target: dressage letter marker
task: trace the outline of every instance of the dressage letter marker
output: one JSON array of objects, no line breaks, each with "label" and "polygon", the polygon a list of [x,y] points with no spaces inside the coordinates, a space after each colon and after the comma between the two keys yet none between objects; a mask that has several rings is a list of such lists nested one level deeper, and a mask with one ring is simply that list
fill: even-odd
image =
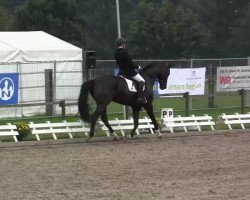
[{"label": "dressage letter marker", "polygon": [[166,117],[168,118],[172,118],[173,116],[173,112],[174,114],[173,109],[174,108],[162,108],[161,117],[162,119]]}]

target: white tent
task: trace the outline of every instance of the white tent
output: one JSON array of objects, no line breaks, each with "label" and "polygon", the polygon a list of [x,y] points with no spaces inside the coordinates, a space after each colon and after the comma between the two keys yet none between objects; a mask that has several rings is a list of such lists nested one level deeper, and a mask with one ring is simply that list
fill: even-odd
[{"label": "white tent", "polygon": [[0,32],[0,62],[4,63],[11,62],[26,62],[47,61],[45,62],[52,61],[61,61],[78,60],[82,60],[82,50],[79,48],[73,45],[53,36],[42,31],[31,31],[29,32]]},{"label": "white tent", "polygon": [[[62,100],[75,102],[78,97],[80,86],[83,80],[82,77],[82,49],[53,36],[41,31],[31,31],[29,32],[0,32],[0,74],[17,73],[19,74],[19,91],[18,104],[29,104],[44,103],[46,100],[46,83],[53,82],[52,87],[53,94],[52,96],[54,102]],[[44,113],[45,106],[35,106],[31,107],[17,107],[6,108],[4,107],[0,108],[0,117],[25,116],[36,114]],[[51,81],[46,80],[45,75],[46,70],[52,71],[53,76]],[[56,113],[61,110],[56,109]]]}]

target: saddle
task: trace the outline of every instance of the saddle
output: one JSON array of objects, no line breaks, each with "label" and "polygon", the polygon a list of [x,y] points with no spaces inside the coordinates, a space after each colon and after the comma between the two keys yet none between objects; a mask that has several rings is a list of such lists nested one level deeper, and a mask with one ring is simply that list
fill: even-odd
[{"label": "saddle", "polygon": [[134,80],[129,79],[121,75],[118,76],[122,78],[126,81],[127,85],[127,87],[130,92],[138,92],[138,82]]},{"label": "saddle", "polygon": [[[137,81],[126,78],[124,76],[120,75],[118,76],[122,78],[126,81],[128,90],[131,92],[136,93],[138,93],[138,97],[137,102],[140,103],[144,104],[148,102],[147,101],[144,95],[145,87],[146,89],[145,84],[141,85],[142,84],[137,82]],[[139,88],[142,87],[141,89]]]}]

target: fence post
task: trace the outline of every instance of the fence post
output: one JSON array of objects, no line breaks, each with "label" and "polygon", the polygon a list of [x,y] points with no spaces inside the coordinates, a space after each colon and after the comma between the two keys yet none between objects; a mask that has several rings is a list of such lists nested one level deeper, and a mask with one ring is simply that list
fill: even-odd
[{"label": "fence post", "polygon": [[[189,96],[189,93],[188,95],[189,101],[188,99],[189,103],[188,101],[189,106],[188,104],[188,110],[193,109],[193,98]],[[190,67],[193,68],[194,66],[194,61],[195,61],[192,57],[190,60]],[[189,116],[189,111],[188,114],[187,116]]]},{"label": "fence post", "polygon": [[66,106],[65,100],[63,100],[59,102],[59,106],[61,107],[61,116],[62,120],[65,120]]},{"label": "fence post", "polygon": [[189,116],[190,114],[190,100],[189,102],[190,98],[189,92],[186,92],[186,94],[185,92],[183,96],[186,100],[186,116]]},{"label": "fence post", "polygon": [[[22,67],[21,63],[17,62],[17,72],[19,75],[19,84],[20,82],[19,87],[19,103],[23,104],[21,103],[23,103],[23,92],[22,77]],[[23,108],[22,106],[20,108],[22,118],[24,116],[23,112]],[[17,107],[15,107],[15,117],[17,117]]]},{"label": "fence post", "polygon": [[239,91],[241,98],[241,114],[244,114],[245,112],[245,98],[244,100],[245,95],[245,91],[246,90],[243,89],[239,90]]},{"label": "fence post", "polygon": [[52,114],[54,117],[55,113],[55,106],[54,102],[57,101],[57,63],[58,62],[54,61],[53,77],[52,93],[53,100],[51,101],[53,101],[52,110]]},{"label": "fence post", "polygon": [[215,92],[214,88],[215,84],[215,70],[211,64],[210,67],[208,67],[209,72],[208,70],[209,77],[208,78],[208,107],[210,108],[214,108],[214,96]]},{"label": "fence post", "polygon": [[[250,91],[245,91],[246,93],[246,106],[250,106]],[[250,65],[250,57],[248,57],[247,64],[249,67]]]},{"label": "fence post", "polygon": [[45,91],[46,113],[47,116],[52,116],[53,114],[53,70],[51,69],[45,69]]}]

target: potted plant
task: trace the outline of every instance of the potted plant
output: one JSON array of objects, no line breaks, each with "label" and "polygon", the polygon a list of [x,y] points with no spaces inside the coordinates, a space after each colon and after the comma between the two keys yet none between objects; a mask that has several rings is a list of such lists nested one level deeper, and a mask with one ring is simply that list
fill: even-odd
[{"label": "potted plant", "polygon": [[26,123],[22,122],[17,123],[15,124],[17,128],[17,130],[19,134],[18,136],[17,134],[17,139],[20,141],[24,140],[22,139],[26,137],[27,137],[30,132],[30,128],[29,127]]}]

